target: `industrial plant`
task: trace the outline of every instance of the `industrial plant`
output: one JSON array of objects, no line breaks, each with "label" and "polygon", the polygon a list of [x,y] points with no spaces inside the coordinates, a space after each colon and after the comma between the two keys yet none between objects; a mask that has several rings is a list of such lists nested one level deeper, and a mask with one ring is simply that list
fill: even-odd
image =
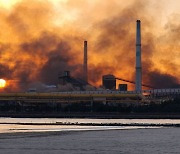
[{"label": "industrial plant", "polygon": [[[128,90],[128,85],[126,84],[119,84],[118,86],[118,90],[116,87],[116,80],[119,80],[124,82],[127,83],[135,84],[135,88],[134,93],[140,93],[142,92],[142,76],[141,57],[141,33],[140,20],[137,20],[136,40],[136,65],[135,70],[136,68],[136,77],[135,82],[133,81],[128,81],[128,80],[117,77],[116,77],[112,74],[106,74],[102,76],[102,90],[107,90],[127,92]],[[71,85],[71,89],[69,86],[69,89],[63,88],[65,89],[60,88],[61,90],[59,91],[76,91],[74,90],[81,91],[87,91],[86,87],[88,86],[93,88],[94,87],[94,90],[97,91],[97,90],[98,89],[93,86],[89,84],[88,79],[88,42],[86,41],[84,41],[84,51],[83,68],[83,72],[81,77],[79,78],[75,78],[71,76],[71,72],[67,70],[64,71],[64,74],[61,74],[59,77],[59,83],[58,87],[64,87],[67,85]],[[147,86],[143,85],[143,86],[147,87],[149,87],[151,86]]]},{"label": "industrial plant", "polygon": [[[167,100],[172,100],[176,96],[180,94],[180,89],[154,89],[150,86],[142,83],[142,75],[141,52],[141,21],[137,19],[136,28],[136,50],[135,54],[136,60],[135,73],[135,81],[131,81],[115,76],[112,74],[104,74],[102,77],[102,87],[98,88],[90,84],[88,80],[88,42],[84,40],[84,48],[83,71],[82,75],[78,78],[71,76],[71,72],[65,69],[63,74],[59,74],[58,78],[59,82],[58,85],[50,86],[48,92],[38,91],[39,90],[33,87],[26,92],[22,93],[0,93],[0,105],[1,115],[3,111],[3,113],[8,115],[9,112],[18,113],[27,113],[29,112],[34,113],[42,111],[46,114],[48,111],[59,112],[76,112],[84,111],[85,112],[102,111],[104,105],[109,108],[104,109],[103,111],[122,111],[117,108],[119,107],[126,106],[140,106],[152,102],[160,103]],[[135,89],[132,91],[128,91],[128,84],[126,83],[135,84]],[[117,80],[124,82],[117,86]],[[143,90],[142,87],[146,87],[150,90]]]}]

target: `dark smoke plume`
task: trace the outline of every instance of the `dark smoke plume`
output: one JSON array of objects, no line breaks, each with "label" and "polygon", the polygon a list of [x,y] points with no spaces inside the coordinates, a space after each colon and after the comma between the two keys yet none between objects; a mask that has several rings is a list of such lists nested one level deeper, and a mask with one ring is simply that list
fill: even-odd
[{"label": "dark smoke plume", "polygon": [[[84,1],[80,0],[69,0],[65,3],[59,2],[58,13],[51,1],[22,0],[9,10],[0,10],[0,72],[1,78],[4,78],[9,82],[5,91],[25,91],[28,87],[34,83],[51,84],[58,84],[58,75],[67,70],[71,71],[72,76],[80,78],[82,74],[83,50],[83,41],[88,39],[89,81],[91,84],[97,86],[101,85],[101,81],[102,75],[109,74],[113,74],[118,77],[131,80],[135,79],[135,34],[136,20],[141,18],[142,24],[142,52],[143,74],[143,83],[161,88],[179,87],[179,78],[180,72],[178,69],[180,65],[179,60],[177,59],[180,48],[179,33],[180,26],[178,17],[172,17],[164,28],[162,33],[159,36],[156,30],[158,23],[154,20],[159,10],[155,10],[153,13],[148,11],[148,7],[152,2],[149,0],[145,1],[141,0],[132,0],[125,6],[124,1],[114,0],[111,1],[107,0],[103,1],[99,0],[94,1],[88,0]],[[102,6],[101,10],[98,6]],[[130,85],[131,89],[134,86]]]}]

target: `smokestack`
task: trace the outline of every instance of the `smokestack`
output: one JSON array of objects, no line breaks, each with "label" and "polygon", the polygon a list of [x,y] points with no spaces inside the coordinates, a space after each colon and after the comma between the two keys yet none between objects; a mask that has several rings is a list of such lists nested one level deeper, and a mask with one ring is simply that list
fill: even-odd
[{"label": "smokestack", "polygon": [[83,75],[84,81],[88,82],[88,74],[87,61],[88,60],[87,57],[87,41],[84,41],[84,58],[83,71]]},{"label": "smokestack", "polygon": [[142,74],[141,59],[141,21],[139,20],[137,20],[136,39],[136,83],[135,87],[137,92],[141,92],[142,90]]}]

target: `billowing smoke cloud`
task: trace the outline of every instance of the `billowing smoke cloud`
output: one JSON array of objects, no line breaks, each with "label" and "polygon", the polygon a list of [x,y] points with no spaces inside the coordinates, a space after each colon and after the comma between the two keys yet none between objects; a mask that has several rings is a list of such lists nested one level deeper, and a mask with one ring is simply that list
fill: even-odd
[{"label": "billowing smoke cloud", "polygon": [[[177,69],[180,64],[177,58],[178,52],[180,48],[178,39],[180,35],[175,34],[180,29],[179,23],[171,19],[165,28],[164,32],[157,36],[156,25],[156,20],[152,22],[157,12],[152,13],[148,11],[148,7],[151,1],[135,0],[131,0],[125,5],[123,1],[115,0],[111,1],[107,0],[103,1],[99,0],[94,1],[88,0],[73,0],[61,1],[54,6],[51,1],[35,0],[30,1],[24,0],[15,5],[11,10],[2,10],[0,13],[0,67],[0,77],[8,80],[8,85],[6,91],[24,91],[33,83],[54,84],[58,84],[58,75],[63,73],[63,71],[69,70],[74,77],[81,77],[82,72],[83,52],[83,41],[88,39],[89,69],[89,79],[91,84],[98,86],[101,84],[101,76],[107,74],[114,74],[115,76],[131,80],[134,80],[135,68],[135,28],[137,19],[142,19],[142,35],[143,69],[143,83],[162,88],[171,87],[177,87],[179,83],[178,77],[180,73]],[[169,60],[169,52],[173,53],[170,55],[171,63]]]},{"label": "billowing smoke cloud", "polygon": [[159,72],[153,71],[155,72],[149,72],[148,74],[150,82],[151,80],[151,84],[153,87],[162,88],[168,88],[166,87],[171,88],[180,88],[180,84],[178,84],[178,82],[177,78],[171,75],[167,74],[162,74]]}]

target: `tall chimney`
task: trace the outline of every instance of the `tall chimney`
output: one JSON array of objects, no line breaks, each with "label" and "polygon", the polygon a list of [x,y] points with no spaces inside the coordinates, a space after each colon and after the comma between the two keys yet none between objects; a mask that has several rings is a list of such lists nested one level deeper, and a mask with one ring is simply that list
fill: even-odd
[{"label": "tall chimney", "polygon": [[87,57],[87,49],[88,51],[87,46],[87,41],[84,41],[84,58],[83,71],[83,75],[84,81],[88,82],[88,74],[87,61],[88,60]]},{"label": "tall chimney", "polygon": [[139,20],[137,20],[136,39],[136,86],[135,84],[136,88],[135,86],[137,92],[141,92],[142,90],[142,74],[141,59],[141,21]]}]

